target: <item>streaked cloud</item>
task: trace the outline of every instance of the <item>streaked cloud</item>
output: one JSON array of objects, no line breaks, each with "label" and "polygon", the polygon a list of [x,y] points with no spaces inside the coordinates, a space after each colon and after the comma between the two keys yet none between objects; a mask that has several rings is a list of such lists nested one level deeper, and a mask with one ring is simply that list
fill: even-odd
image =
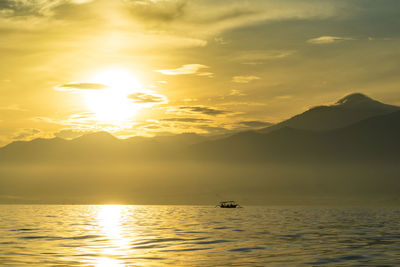
[{"label": "streaked cloud", "polygon": [[58,91],[67,91],[86,90],[100,90],[108,88],[108,86],[103,84],[95,83],[69,83],[65,84],[59,85],[53,88]]},{"label": "streaked cloud", "polygon": [[167,114],[172,114],[181,116],[196,115],[201,115],[216,116],[231,113],[233,112],[227,110],[214,107],[207,106],[201,105],[192,105],[190,106],[173,106],[165,107],[166,113]]},{"label": "streaked cloud", "polygon": [[127,97],[132,100],[134,101],[132,102],[145,104],[148,103],[165,103],[167,102],[167,98],[164,95],[152,93],[153,94],[148,93],[139,92],[131,94]]},{"label": "streaked cloud", "polygon": [[158,23],[166,23],[182,19],[185,13],[185,9],[189,1],[163,1],[141,0],[126,0],[125,2],[130,11],[130,15],[142,21],[149,23],[149,22]]},{"label": "streaked cloud", "polygon": [[176,118],[176,117],[174,118],[168,118],[162,119],[162,121],[177,122],[182,122],[187,123],[185,122],[192,123],[202,123],[211,121],[212,120],[201,118],[185,117],[187,118],[182,117]]},{"label": "streaked cloud", "polygon": [[249,82],[261,79],[260,77],[251,75],[246,75],[248,76],[235,76],[232,78],[232,82],[239,83],[249,83]]},{"label": "streaked cloud", "polygon": [[200,72],[196,74],[199,76],[203,76],[211,78],[214,77],[214,73],[210,72]]},{"label": "streaked cloud", "polygon": [[205,68],[209,68],[208,66],[200,64],[186,64],[188,65],[184,65],[181,67],[174,69],[155,70],[155,72],[157,72],[161,73],[165,75],[181,75],[194,74],[200,72],[198,71]]},{"label": "streaked cloud", "polygon": [[293,98],[293,95],[278,95],[280,96],[276,96],[275,99],[283,100],[287,100]]},{"label": "streaked cloud", "polygon": [[203,106],[184,106],[180,107],[181,110],[185,110],[194,113],[200,113],[206,115],[215,116],[223,114],[229,113],[229,111],[215,108],[211,107]]},{"label": "streaked cloud", "polygon": [[251,50],[249,51],[240,51],[236,52],[236,54],[231,57],[231,60],[238,61],[242,63],[243,64],[252,65],[263,64],[267,62],[267,61],[274,60],[282,59],[290,56],[296,53],[296,51],[294,50]]},{"label": "streaked cloud", "polygon": [[229,96],[244,96],[247,94],[242,91],[237,89],[232,89],[230,93],[229,92]]},{"label": "streaked cloud", "polygon": [[15,104],[11,104],[13,105],[2,106],[1,105],[0,110],[7,111],[28,111],[28,110],[21,108],[19,105]]},{"label": "streaked cloud", "polygon": [[[39,129],[44,133],[54,133],[63,129],[84,130],[114,130],[113,125],[99,122],[88,106],[93,97],[104,94],[104,101],[99,105],[107,115],[108,91],[107,82],[90,78],[95,72],[113,65],[130,69],[146,88],[151,89],[150,84],[165,96],[154,94],[145,90],[127,97],[131,93],[139,91],[129,87],[122,97],[132,108],[143,107],[129,122],[122,121],[122,127],[136,133],[136,123],[141,120],[152,119],[159,123],[148,124],[148,129],[159,127],[159,131],[191,131],[208,132],[194,126],[200,124],[216,128],[254,127],[265,120],[275,122],[289,117],[306,107],[334,98],[349,88],[362,88],[391,103],[398,103],[398,33],[400,2],[390,0],[379,3],[373,1],[265,0],[244,1],[240,0],[128,0],[118,1],[96,0],[0,0],[0,18],[1,84],[0,115],[3,140],[9,140],[21,129]],[[54,90],[70,92],[65,94],[48,92],[58,82]],[[167,95],[170,105],[164,105]]]},{"label": "streaked cloud", "polygon": [[34,128],[31,128],[27,129],[21,129],[14,135],[12,139],[17,140],[22,140],[31,139],[38,136],[41,132],[41,130],[39,129]]},{"label": "streaked cloud", "polygon": [[267,127],[272,125],[272,123],[263,121],[242,121],[238,123],[239,125],[253,128]]},{"label": "streaked cloud", "polygon": [[268,104],[264,102],[248,101],[228,101],[230,102],[225,102],[220,104],[220,105],[227,106],[237,107],[238,106],[265,106]]},{"label": "streaked cloud", "polygon": [[313,38],[308,40],[307,42],[313,44],[329,44],[341,41],[348,40],[355,40],[352,38],[347,37],[329,36],[320,36],[322,37]]},{"label": "streaked cloud", "polygon": [[63,129],[58,132],[55,132],[54,135],[55,137],[59,137],[60,138],[69,140],[72,139],[76,138],[89,133],[92,133],[92,131],[82,131],[75,129]]}]

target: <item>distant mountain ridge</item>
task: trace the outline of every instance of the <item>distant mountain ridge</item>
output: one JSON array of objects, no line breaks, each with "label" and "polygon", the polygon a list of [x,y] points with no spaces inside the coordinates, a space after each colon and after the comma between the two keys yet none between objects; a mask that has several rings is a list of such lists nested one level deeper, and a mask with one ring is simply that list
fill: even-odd
[{"label": "distant mountain ridge", "polygon": [[37,139],[27,142],[14,142],[0,149],[0,162],[5,161],[73,160],[106,159],[147,160],[196,159],[224,160],[239,159],[250,161],[318,160],[323,158],[340,159],[371,158],[399,159],[400,143],[400,107],[387,105],[359,93],[346,96],[333,105],[315,107],[290,119],[261,130],[242,132],[221,138],[212,139],[191,133],[167,136],[160,136],[151,138],[137,137],[126,139],[119,139],[106,132],[91,133],[71,140],[66,140],[58,138],[48,139]]},{"label": "distant mountain ridge", "polygon": [[334,160],[345,161],[355,161],[364,160],[385,161],[389,160],[400,161],[400,110],[392,113],[371,117],[342,128],[325,131],[315,131],[291,128],[286,126],[267,133],[262,133],[254,131],[240,133],[225,139],[199,144],[192,148],[192,152],[201,158],[230,160],[251,161],[255,162],[266,161],[303,161],[314,162]]},{"label": "distant mountain ridge", "polygon": [[[320,205],[320,203],[362,205],[369,203],[400,203],[400,185],[399,181],[400,165],[400,110],[396,107],[383,104],[360,95],[353,95],[340,100],[335,105],[316,108],[294,117],[298,125],[287,122],[268,132],[247,131],[217,138],[210,138],[191,133],[150,138],[138,137],[119,139],[106,132],[91,133],[71,140],[57,138],[14,142],[0,149],[0,203],[83,204],[125,203],[130,204],[164,204],[213,203],[221,198],[238,199],[242,203],[249,200],[253,204],[297,204],[311,203]],[[317,130],[307,129],[319,121],[325,121],[324,127],[336,125],[342,126],[333,129]],[[346,126],[336,122],[345,115],[352,119],[363,118],[352,123],[345,117]]]},{"label": "distant mountain ridge", "polygon": [[317,106],[310,109],[287,120],[285,120],[272,126],[261,129],[258,132],[267,133],[283,127],[291,127],[297,129],[320,131],[330,130],[343,127],[370,117],[386,114],[399,110],[400,110],[400,107],[386,104],[380,102],[372,99],[360,93],[356,93],[345,96],[334,104],[329,106]]}]

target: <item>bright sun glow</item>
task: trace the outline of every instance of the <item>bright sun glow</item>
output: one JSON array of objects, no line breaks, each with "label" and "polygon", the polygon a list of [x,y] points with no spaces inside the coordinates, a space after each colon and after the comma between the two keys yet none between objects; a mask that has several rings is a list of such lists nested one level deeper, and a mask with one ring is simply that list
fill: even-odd
[{"label": "bright sun glow", "polygon": [[101,90],[93,90],[85,93],[85,101],[87,106],[95,115],[95,119],[101,122],[113,124],[120,124],[135,115],[140,108],[140,106],[128,98],[129,94],[140,91],[141,90],[141,86],[138,80],[128,71],[121,69],[111,69],[109,70],[103,71],[94,76],[91,82],[106,85],[108,88]]}]

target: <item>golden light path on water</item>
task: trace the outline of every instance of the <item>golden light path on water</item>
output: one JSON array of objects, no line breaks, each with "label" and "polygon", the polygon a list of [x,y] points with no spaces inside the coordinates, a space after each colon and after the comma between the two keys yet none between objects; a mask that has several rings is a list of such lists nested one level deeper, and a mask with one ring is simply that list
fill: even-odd
[{"label": "golden light path on water", "polygon": [[184,206],[56,205],[0,205],[0,266],[105,266],[109,267],[132,266],[290,266],[296,265],[311,266],[321,265],[338,266],[400,266],[398,248],[400,233],[400,210],[396,208],[381,207],[377,208],[277,207],[247,206],[242,209],[217,209],[212,206]]},{"label": "golden light path on water", "polygon": [[[128,212],[128,207],[123,205],[101,205],[103,206],[98,206],[97,217],[98,222],[101,227],[101,231],[108,237],[110,244],[106,247],[102,248],[99,254],[103,255],[107,255],[114,256],[120,255],[121,251],[125,251],[129,249],[129,239],[124,236],[123,232],[127,230],[123,226],[123,221],[125,213]],[[102,257],[97,259],[95,266],[98,267],[110,267],[125,266],[120,260],[110,257]]]}]

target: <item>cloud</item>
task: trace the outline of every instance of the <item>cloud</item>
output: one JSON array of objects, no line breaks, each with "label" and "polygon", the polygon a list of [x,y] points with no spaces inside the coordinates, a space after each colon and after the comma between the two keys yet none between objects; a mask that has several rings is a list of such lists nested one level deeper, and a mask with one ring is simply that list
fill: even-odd
[{"label": "cloud", "polygon": [[235,76],[232,78],[232,82],[239,83],[248,83],[252,81],[261,79],[260,77],[256,76],[249,75],[247,76]]},{"label": "cloud", "polygon": [[210,107],[202,106],[181,106],[180,108],[181,110],[185,110],[194,113],[200,113],[206,115],[215,116],[223,114],[229,113],[229,111],[218,109]]},{"label": "cloud", "polygon": [[219,33],[233,28],[246,26],[264,21],[296,19],[310,19],[331,17],[337,15],[343,8],[344,4],[336,4],[329,1],[323,1],[307,0],[303,1],[283,0],[254,0],[250,2],[239,0],[211,0],[200,1],[178,0],[125,0],[126,8],[134,20],[141,22],[151,29],[163,30],[172,33],[197,35],[202,38],[220,36]]},{"label": "cloud", "polygon": [[12,137],[12,139],[17,140],[25,140],[29,138],[31,139],[31,138],[35,137],[42,132],[38,129],[32,128],[28,128],[26,129],[22,129]]},{"label": "cloud", "polygon": [[29,111],[25,109],[24,109],[17,105],[15,104],[10,105],[1,107],[0,106],[0,110],[11,111]]},{"label": "cloud", "polygon": [[58,132],[54,133],[54,136],[64,139],[73,139],[89,133],[92,133],[92,131],[82,131],[74,129],[64,129]]},{"label": "cloud", "polygon": [[206,68],[210,68],[208,66],[199,64],[186,64],[188,65],[183,65],[182,67],[174,69],[157,70],[155,71],[166,75],[180,75],[193,74],[197,73],[200,69]]},{"label": "cloud", "polygon": [[185,8],[187,4],[187,1],[159,1],[137,0],[129,0],[124,2],[127,3],[131,15],[138,19],[146,22],[163,23],[171,22],[175,20],[180,19],[184,16],[185,12]]},{"label": "cloud", "polygon": [[263,127],[267,127],[272,125],[272,123],[261,121],[242,121],[237,124],[248,127],[257,128]]},{"label": "cloud", "polygon": [[228,129],[222,126],[215,126],[205,125],[201,125],[196,128],[203,130],[208,134],[222,134],[230,132]]},{"label": "cloud", "polygon": [[144,103],[142,104],[149,103],[165,103],[167,102],[167,98],[165,96],[158,94],[152,94],[146,93],[139,92],[128,95],[130,96],[127,97],[132,100],[136,103]]},{"label": "cloud", "polygon": [[230,43],[231,42],[227,41],[222,37],[215,37],[214,40],[215,42],[221,45],[225,45]]},{"label": "cloud", "polygon": [[195,102],[199,100],[195,98],[194,98],[186,98],[182,100],[185,102]]},{"label": "cloud", "polygon": [[240,105],[243,106],[265,106],[268,104],[264,102],[246,101],[228,101],[230,102],[226,102],[219,104],[222,105],[227,106],[231,106],[236,107]]},{"label": "cloud", "polygon": [[167,119],[162,119],[162,121],[175,122],[198,123],[202,123],[212,121],[208,119],[198,118],[165,118]]},{"label": "cloud", "polygon": [[196,74],[199,76],[203,76],[212,78],[213,76],[214,78],[214,73],[210,72],[200,72]]},{"label": "cloud", "polygon": [[244,96],[247,95],[240,90],[236,89],[232,89],[230,93],[229,92],[229,96]]},{"label": "cloud", "polygon": [[0,11],[8,11],[9,15],[16,17],[27,17],[31,16],[42,17],[49,17],[53,15],[58,11],[60,11],[61,7],[67,8],[71,4],[75,5],[79,5],[91,2],[94,0],[49,0],[45,1],[27,0],[2,0],[0,3]]},{"label": "cloud", "polygon": [[56,90],[59,91],[68,91],[87,90],[100,90],[108,88],[106,85],[97,83],[69,83],[65,84],[59,85],[53,88]]},{"label": "cloud", "polygon": [[307,40],[308,43],[315,44],[330,44],[332,43],[341,41],[346,40],[353,40],[355,39],[346,37],[330,36],[322,36],[320,37],[314,38]]},{"label": "cloud", "polygon": [[100,120],[95,113],[91,112],[82,112],[69,115],[65,118],[35,117],[31,119],[36,122],[42,122],[66,126],[70,129],[76,129],[80,131],[86,131],[90,132],[95,131],[105,131],[114,132],[122,129],[131,128],[134,122],[128,120],[126,121],[104,121]]},{"label": "cloud", "polygon": [[261,64],[265,63],[265,61],[281,59],[288,57],[297,52],[293,50],[252,50],[250,51],[242,51],[235,53],[235,54],[231,59],[233,60],[242,62],[242,64],[247,64],[252,65]]},{"label": "cloud", "polygon": [[284,100],[290,99],[293,98],[293,95],[279,95],[281,96],[276,96],[275,99]]}]

